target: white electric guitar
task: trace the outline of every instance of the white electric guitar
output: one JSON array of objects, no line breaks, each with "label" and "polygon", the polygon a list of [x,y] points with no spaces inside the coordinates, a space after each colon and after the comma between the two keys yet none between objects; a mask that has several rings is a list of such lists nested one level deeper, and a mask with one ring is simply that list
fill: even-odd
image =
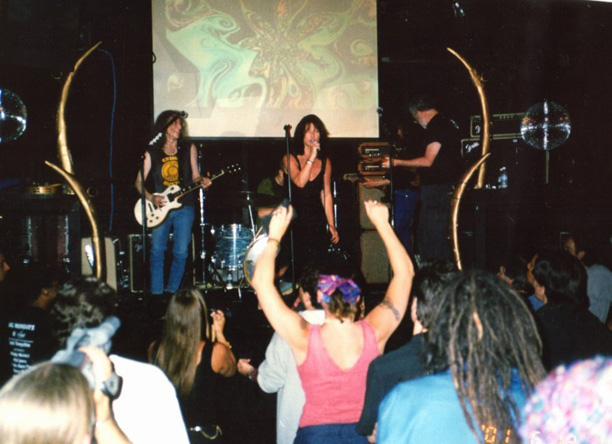
[{"label": "white electric guitar", "polygon": [[[162,193],[153,193],[163,197],[169,202],[161,207],[156,207],[150,200],[145,200],[146,223],[148,228],[153,228],[163,223],[170,212],[183,206],[179,201],[183,196],[201,187],[199,181],[189,186],[182,188],[178,185],[173,185],[169,187]],[[241,170],[240,164],[234,164],[220,170],[220,171],[212,175],[209,179],[213,181],[226,174],[237,172]],[[142,225],[142,198],[137,201],[134,210],[134,214],[138,223]]]}]

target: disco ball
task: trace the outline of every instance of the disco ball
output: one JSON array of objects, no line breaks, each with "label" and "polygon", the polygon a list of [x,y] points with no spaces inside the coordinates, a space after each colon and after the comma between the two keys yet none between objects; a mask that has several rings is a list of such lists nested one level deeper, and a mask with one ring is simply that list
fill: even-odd
[{"label": "disco ball", "polygon": [[566,110],[561,105],[549,101],[545,101],[529,107],[522,120],[520,129],[523,140],[534,148],[547,151],[554,149],[567,141],[571,131],[571,120]]},{"label": "disco ball", "polygon": [[20,137],[25,131],[27,124],[27,109],[19,96],[8,90],[4,89],[0,89],[0,143],[13,141]]}]

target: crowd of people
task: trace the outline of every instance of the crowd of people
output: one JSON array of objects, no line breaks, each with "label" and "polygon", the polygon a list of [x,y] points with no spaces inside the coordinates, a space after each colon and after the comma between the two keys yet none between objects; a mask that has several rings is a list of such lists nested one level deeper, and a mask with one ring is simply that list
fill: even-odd
[{"label": "crowd of people", "polygon": [[[280,187],[288,177],[295,190],[294,205],[280,205],[261,217],[268,217],[267,242],[256,262],[251,284],[264,315],[275,332],[258,367],[251,356],[236,356],[225,334],[226,317],[222,310],[209,310],[200,290],[180,286],[184,269],[184,250],[190,239],[178,239],[194,219],[189,202],[155,230],[151,256],[152,294],[165,308],[161,333],[147,348],[148,363],[112,353],[113,336],[124,320],[116,317],[117,294],[108,284],[90,276],[69,277],[36,263],[10,265],[0,251],[0,292],[3,308],[0,319],[0,443],[184,443],[223,442],[223,421],[216,408],[217,389],[226,379],[246,377],[268,393],[277,393],[276,443],[455,443],[610,442],[612,436],[611,392],[612,332],[605,323],[609,320],[612,289],[612,271],[593,262],[588,246],[578,234],[571,235],[561,249],[544,249],[500,268],[498,275],[478,269],[458,270],[449,258],[439,222],[446,217],[453,156],[447,149],[452,126],[431,104],[421,100],[411,111],[418,123],[431,129],[421,157],[387,161],[399,168],[422,168],[425,211],[421,213],[425,232],[418,243],[422,261],[415,265],[412,235],[392,226],[389,206],[375,201],[364,201],[364,211],[383,242],[392,273],[382,301],[366,309],[364,285],[354,268],[325,259],[328,245],[340,241],[333,217],[330,183],[332,165],[325,151],[328,132],[319,117],[309,114],[297,126],[291,153],[283,158],[273,181]],[[144,179],[151,173],[157,191],[184,177],[207,188],[211,182],[199,173],[193,146],[180,141],[184,123],[176,113],[166,113],[157,120],[163,146],[148,151],[144,163]],[[278,288],[278,254],[290,227],[294,225],[299,298],[292,307]],[[386,344],[408,312],[413,328],[401,347],[389,352]],[[163,281],[163,256],[171,230],[176,234],[169,281]],[[148,192],[140,175],[135,186],[158,207],[165,204],[162,197]]]}]

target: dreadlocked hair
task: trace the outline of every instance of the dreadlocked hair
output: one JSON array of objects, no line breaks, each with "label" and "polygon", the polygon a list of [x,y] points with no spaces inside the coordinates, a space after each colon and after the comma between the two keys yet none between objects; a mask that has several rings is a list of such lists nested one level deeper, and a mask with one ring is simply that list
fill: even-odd
[{"label": "dreadlocked hair", "polygon": [[175,387],[180,397],[187,396],[193,387],[197,365],[199,343],[203,339],[210,340],[210,327],[208,320],[206,304],[202,296],[197,290],[189,289],[181,289],[171,298],[166,312],[162,335],[156,355],[153,363],[163,370]]},{"label": "dreadlocked hair", "polygon": [[517,372],[524,390],[527,394],[546,374],[540,358],[542,346],[533,317],[525,303],[517,292],[494,275],[483,271],[470,271],[460,275],[448,285],[445,295],[436,308],[428,335],[427,361],[430,371],[441,371],[449,368],[466,421],[479,442],[484,443],[484,438],[480,431],[481,427],[494,427],[501,432],[501,441],[508,435],[510,443],[521,443],[517,434],[519,411],[510,389],[513,373]]}]

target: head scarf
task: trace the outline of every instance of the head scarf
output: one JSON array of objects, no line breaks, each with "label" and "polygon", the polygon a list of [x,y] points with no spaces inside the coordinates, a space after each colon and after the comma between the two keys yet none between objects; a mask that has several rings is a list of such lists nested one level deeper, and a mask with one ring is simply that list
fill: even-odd
[{"label": "head scarf", "polygon": [[320,274],[318,281],[317,288],[322,292],[323,296],[320,302],[330,303],[332,295],[336,289],[342,293],[344,301],[352,305],[359,300],[361,290],[355,282],[349,279],[343,279],[336,275],[326,275]]}]

